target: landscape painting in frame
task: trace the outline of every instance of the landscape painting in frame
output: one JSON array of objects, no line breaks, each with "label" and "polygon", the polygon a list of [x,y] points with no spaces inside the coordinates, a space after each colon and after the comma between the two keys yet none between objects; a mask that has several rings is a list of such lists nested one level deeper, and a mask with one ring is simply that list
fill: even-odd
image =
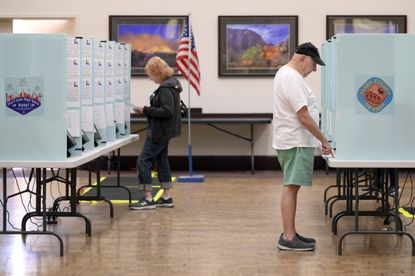
[{"label": "landscape painting in frame", "polygon": [[344,15],[328,15],[326,22],[326,36],[327,40],[336,34],[349,33],[407,33],[407,15],[390,15],[372,16],[360,15],[356,16]]},{"label": "landscape painting in frame", "polygon": [[110,40],[127,43],[131,44],[131,49],[132,53],[131,60],[131,70],[133,76],[145,75],[144,68],[148,60],[154,56],[159,56],[168,63],[170,67],[174,68],[177,74],[177,70],[175,64],[176,53],[179,45],[179,41],[184,29],[187,20],[187,16],[110,16]]},{"label": "landscape painting in frame", "polygon": [[298,16],[219,16],[219,76],[274,76],[278,69],[287,64],[294,52],[297,45]]}]

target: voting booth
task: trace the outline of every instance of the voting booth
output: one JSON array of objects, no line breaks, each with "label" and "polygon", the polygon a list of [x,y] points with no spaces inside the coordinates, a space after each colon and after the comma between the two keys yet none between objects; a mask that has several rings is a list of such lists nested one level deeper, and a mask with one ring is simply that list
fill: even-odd
[{"label": "voting booth", "polygon": [[412,53],[415,48],[415,35],[407,34],[340,34],[333,37],[322,45],[322,57],[326,64],[322,69],[322,131],[331,142],[335,152],[336,160],[415,160],[415,147],[413,147],[415,132],[413,125],[415,118],[415,94],[414,89],[415,73],[413,69],[415,62],[415,57]]},{"label": "voting booth", "polygon": [[[104,143],[129,134],[129,106],[129,90],[131,68],[130,47],[124,44],[111,41],[102,42],[96,39],[66,36],[62,34],[0,34],[0,127],[2,131],[0,146],[0,160],[65,160],[71,156],[80,156],[83,152],[94,149]],[[114,62],[117,62],[122,70],[114,71]],[[116,136],[116,124],[121,131]],[[118,44],[120,51],[115,54],[115,48]],[[114,119],[115,110],[121,114]],[[117,94],[114,98],[114,86]],[[119,85],[113,86],[116,80]]]}]

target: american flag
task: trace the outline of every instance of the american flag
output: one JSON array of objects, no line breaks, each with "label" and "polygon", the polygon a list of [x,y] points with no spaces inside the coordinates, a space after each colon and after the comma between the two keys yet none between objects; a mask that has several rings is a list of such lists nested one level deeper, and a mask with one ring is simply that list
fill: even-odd
[{"label": "american flag", "polygon": [[[191,86],[195,89],[198,95],[200,96],[200,73],[198,57],[195,46],[195,43],[193,33],[187,21],[183,33],[180,39],[180,42],[176,57],[176,66],[181,74],[189,81]],[[189,71],[189,62],[190,64],[190,79],[188,75]],[[189,56],[189,42],[190,44],[190,59]],[[189,39],[189,28],[190,30],[190,42]]]}]

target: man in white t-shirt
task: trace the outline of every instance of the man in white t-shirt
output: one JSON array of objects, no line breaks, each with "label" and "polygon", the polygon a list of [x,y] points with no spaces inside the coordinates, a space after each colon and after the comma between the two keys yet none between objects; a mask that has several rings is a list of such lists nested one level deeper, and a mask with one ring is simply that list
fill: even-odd
[{"label": "man in white t-shirt", "polygon": [[308,42],[298,46],[289,63],[278,70],[273,83],[273,139],[272,146],[276,150],[283,174],[284,185],[281,200],[281,207],[283,227],[283,231],[278,240],[277,247],[282,250],[307,251],[315,249],[315,240],[301,236],[296,231],[295,220],[298,192],[301,186],[311,186],[314,160],[314,149],[321,146],[324,155],[332,154],[332,147],[318,128],[319,113],[315,96],[305,79],[311,72],[316,71],[316,64],[324,66],[317,49],[312,43]]}]

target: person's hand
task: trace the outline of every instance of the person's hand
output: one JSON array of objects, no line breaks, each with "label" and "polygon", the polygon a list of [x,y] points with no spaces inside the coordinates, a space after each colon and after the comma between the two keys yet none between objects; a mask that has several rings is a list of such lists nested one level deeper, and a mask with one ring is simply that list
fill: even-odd
[{"label": "person's hand", "polygon": [[323,155],[330,155],[334,157],[334,156],[331,145],[329,144],[331,143],[326,142],[324,143],[322,143],[322,147]]},{"label": "person's hand", "polygon": [[133,108],[133,111],[138,114],[143,114],[143,107],[136,107],[138,108]]}]

